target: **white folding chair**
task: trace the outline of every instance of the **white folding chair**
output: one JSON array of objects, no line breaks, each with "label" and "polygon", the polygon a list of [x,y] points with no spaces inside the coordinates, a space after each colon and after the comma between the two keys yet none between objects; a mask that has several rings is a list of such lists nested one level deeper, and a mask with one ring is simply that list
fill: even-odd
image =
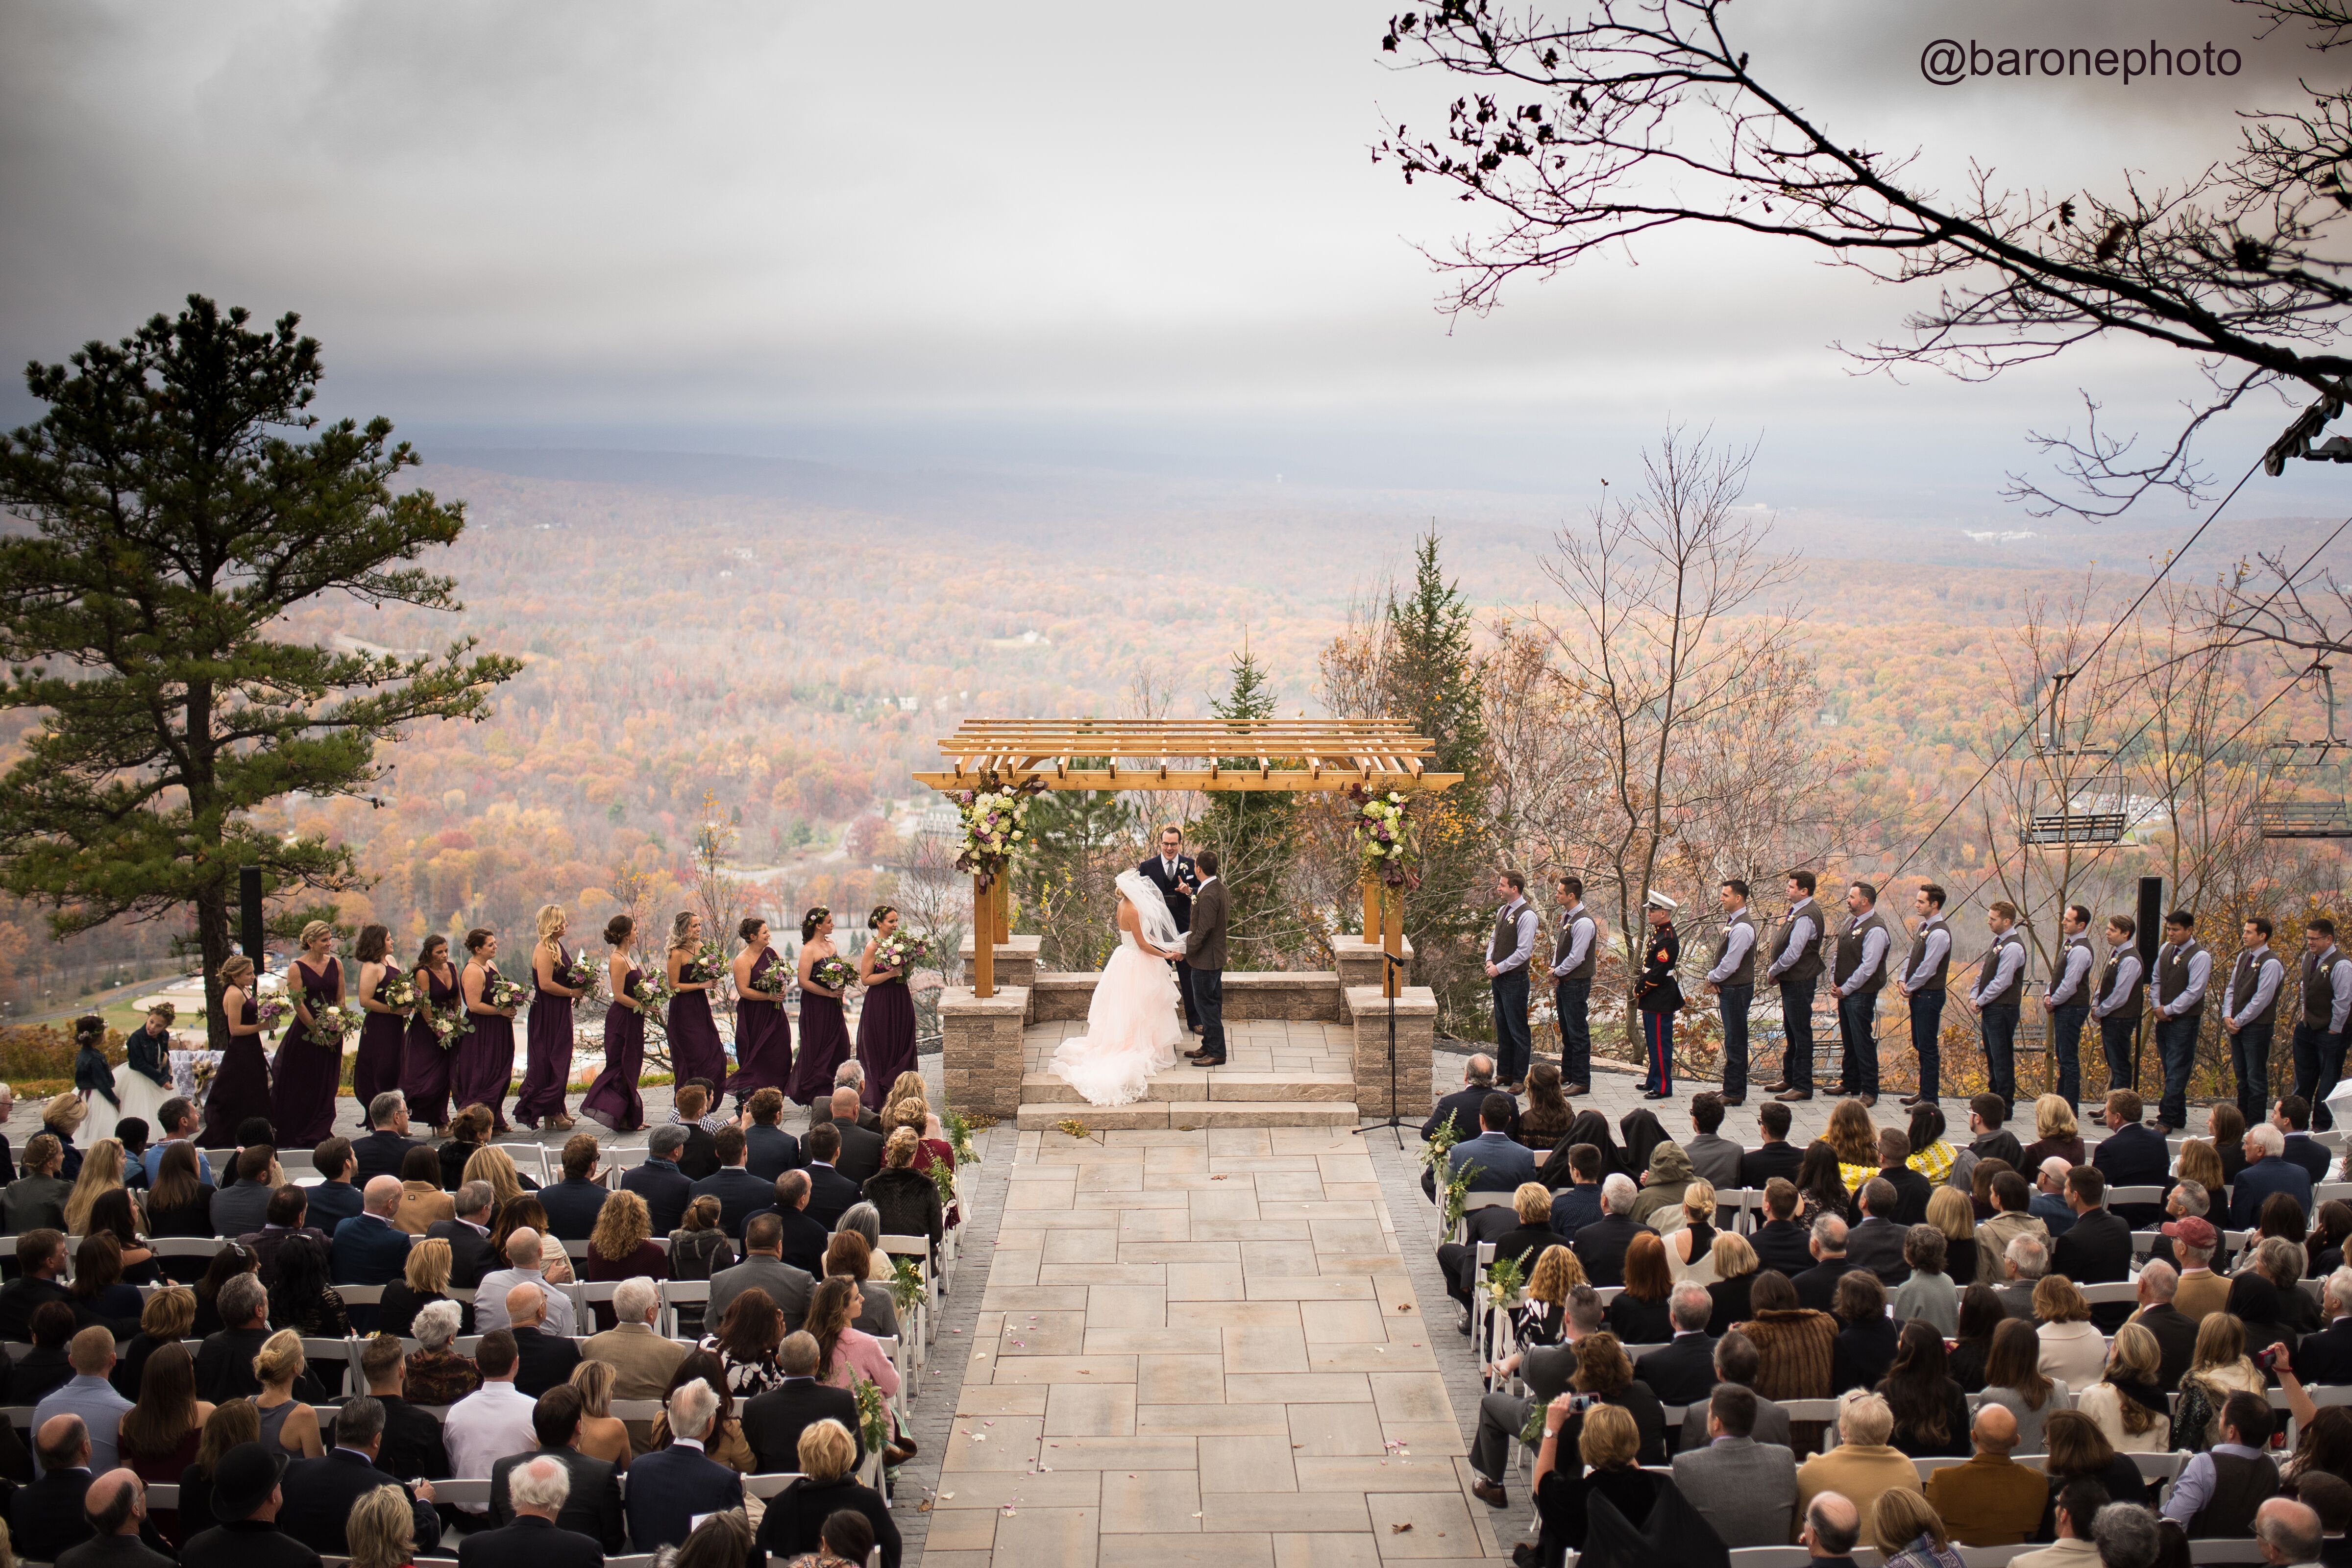
[{"label": "white folding chair", "polygon": [[710,1286],[708,1280],[660,1281],[660,1294],[663,1306],[663,1334],[673,1339],[679,1337],[676,1307],[682,1303],[700,1304],[706,1307],[710,1298]]},{"label": "white folding chair", "polygon": [[899,1391],[892,1396],[891,1403],[902,1427],[911,1424],[908,1405],[914,1381],[908,1363],[907,1347],[903,1336],[877,1336],[876,1342],[889,1358],[898,1374]]},{"label": "white folding chair", "polygon": [[[763,1500],[773,1498],[793,1482],[804,1478],[801,1472],[782,1473],[755,1473],[743,1476],[741,1479],[747,1494]],[[607,1559],[608,1567],[620,1559]]]}]

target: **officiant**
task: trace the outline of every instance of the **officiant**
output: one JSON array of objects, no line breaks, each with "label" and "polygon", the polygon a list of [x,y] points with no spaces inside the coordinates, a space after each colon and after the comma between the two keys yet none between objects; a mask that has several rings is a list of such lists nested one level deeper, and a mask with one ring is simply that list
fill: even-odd
[{"label": "officiant", "polygon": [[[1136,870],[1155,884],[1163,896],[1180,934],[1190,931],[1192,895],[1198,891],[1199,880],[1193,858],[1182,852],[1182,829],[1173,823],[1163,826],[1159,837],[1160,854],[1143,859]],[[1190,967],[1180,959],[1175,967],[1188,1032],[1201,1034]]]}]

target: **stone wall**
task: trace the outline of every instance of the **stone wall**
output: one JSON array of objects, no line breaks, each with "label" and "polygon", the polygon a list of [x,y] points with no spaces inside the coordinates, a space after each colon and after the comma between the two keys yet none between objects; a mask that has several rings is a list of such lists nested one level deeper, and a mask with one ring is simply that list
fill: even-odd
[{"label": "stone wall", "polygon": [[[1433,1102],[1432,1052],[1437,1011],[1433,990],[1424,986],[1407,986],[1395,1001],[1396,1114],[1418,1123]],[[1390,1116],[1389,1002],[1377,984],[1347,988],[1343,996],[1355,1030],[1354,1068],[1356,1104],[1364,1119]]]},{"label": "stone wall", "polygon": [[[1332,939],[1336,971],[1340,987],[1344,990],[1368,985],[1377,987],[1381,984],[1384,963],[1379,942],[1358,937],[1341,935]],[[1407,939],[1402,941],[1402,956],[1409,966],[1413,955],[1412,943]]]},{"label": "stone wall", "polygon": [[978,1111],[1010,1121],[1018,1114],[1024,1069],[1023,1034],[1029,1008],[1029,988],[999,984],[993,996],[980,998],[967,986],[943,988],[939,1005],[942,1031],[942,1078],[950,1108]]},{"label": "stone wall", "polygon": [[[1000,990],[1008,986],[1028,987],[1036,973],[1042,940],[1040,936],[1016,934],[994,947],[994,984]],[[974,984],[975,943],[971,935],[966,934],[960,944],[961,984],[968,987]]]}]

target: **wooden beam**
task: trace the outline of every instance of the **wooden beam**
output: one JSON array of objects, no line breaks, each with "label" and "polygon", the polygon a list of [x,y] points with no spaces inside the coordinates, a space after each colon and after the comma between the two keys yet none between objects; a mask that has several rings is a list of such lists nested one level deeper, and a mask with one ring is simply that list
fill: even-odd
[{"label": "wooden beam", "polygon": [[995,994],[993,968],[993,912],[986,879],[975,875],[973,881],[973,919],[971,924],[974,944],[973,989],[976,996],[988,997]]}]

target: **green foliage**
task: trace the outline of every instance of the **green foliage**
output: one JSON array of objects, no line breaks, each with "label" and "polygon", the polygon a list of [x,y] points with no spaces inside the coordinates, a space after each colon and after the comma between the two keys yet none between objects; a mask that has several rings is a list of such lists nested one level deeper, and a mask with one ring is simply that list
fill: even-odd
[{"label": "green foliage", "polygon": [[[1024,825],[1024,850],[1013,860],[1011,877],[1027,919],[1041,939],[1042,967],[1085,972],[1100,968],[1118,935],[1109,918],[1114,878],[1141,856],[1138,842],[1144,826],[1135,802],[1113,791],[1072,791],[1042,793],[1029,802]],[[1095,765],[1096,759],[1080,759],[1079,766]]]},{"label": "green foliage", "polygon": [[[898,1310],[902,1313],[911,1313],[924,1294],[924,1287],[919,1268],[913,1258],[902,1256],[892,1258],[892,1273],[888,1286]],[[939,1165],[934,1170],[944,1170],[944,1165]]]},{"label": "green foliage", "polygon": [[948,1110],[941,1120],[959,1166],[978,1163],[980,1160],[971,1137],[972,1128],[971,1121],[961,1111]]},{"label": "green foliage", "polygon": [[[1229,903],[1230,969],[1277,969],[1306,946],[1306,931],[1289,896],[1289,876],[1296,854],[1301,814],[1299,796],[1282,791],[1223,791],[1211,793],[1193,833],[1200,845],[1215,849]],[[1276,690],[1246,642],[1234,656],[1227,692],[1211,707],[1217,719],[1262,721],[1276,718]],[[1221,758],[1223,769],[1255,771],[1261,759],[1254,754]]]},{"label": "green foliage", "polygon": [[348,846],[268,831],[252,814],[289,795],[364,798],[383,773],[374,747],[420,719],[488,717],[488,691],[520,667],[460,639],[440,658],[346,651],[269,636],[288,615],[331,598],[455,611],[455,582],[411,564],[462,532],[463,512],[421,489],[394,494],[392,479],[419,460],[385,421],[322,423],[309,411],[320,374],[318,345],[287,314],[268,332],[247,330],[247,314],[194,296],[176,321],[158,315],[120,343],[89,342],[65,365],[30,366],[27,387],[48,408],[38,423],[0,438],[0,504],[32,528],[0,540],[0,656],[11,666],[0,704],[41,715],[0,792],[0,888],[46,905],[58,937],[125,917],[142,921],[192,912],[215,1016],[217,966],[228,954],[230,898],[242,867],[260,867],[273,889],[334,892],[363,882]]},{"label": "green foliage", "polygon": [[869,1379],[860,1377],[856,1380],[855,1392],[864,1441],[868,1451],[877,1452],[887,1447],[890,1430],[887,1402],[877,1384]]},{"label": "green foliage", "polygon": [[1519,1258],[1513,1257],[1498,1258],[1488,1267],[1486,1283],[1492,1300],[1496,1305],[1509,1306],[1517,1303],[1527,1281]]}]

